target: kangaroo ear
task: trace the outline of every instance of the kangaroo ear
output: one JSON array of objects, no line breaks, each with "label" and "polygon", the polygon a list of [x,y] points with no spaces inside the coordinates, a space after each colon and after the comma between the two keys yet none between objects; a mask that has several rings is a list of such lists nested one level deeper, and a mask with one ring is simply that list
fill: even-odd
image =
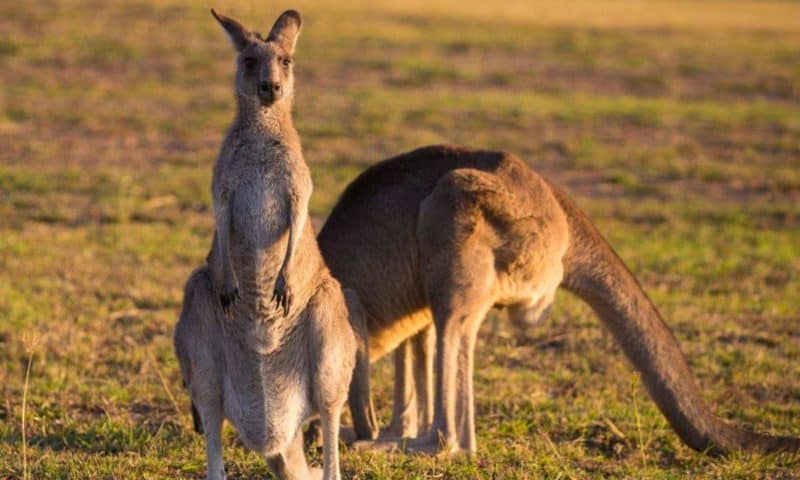
[{"label": "kangaroo ear", "polygon": [[293,55],[297,39],[301,28],[302,20],[301,15],[296,10],[287,10],[277,19],[268,36],[267,40],[276,42],[284,48],[289,55]]},{"label": "kangaroo ear", "polygon": [[211,9],[211,13],[226,31],[235,49],[240,52],[250,43],[252,36],[252,32],[251,32],[239,22],[233,19],[217,13],[214,9]]}]

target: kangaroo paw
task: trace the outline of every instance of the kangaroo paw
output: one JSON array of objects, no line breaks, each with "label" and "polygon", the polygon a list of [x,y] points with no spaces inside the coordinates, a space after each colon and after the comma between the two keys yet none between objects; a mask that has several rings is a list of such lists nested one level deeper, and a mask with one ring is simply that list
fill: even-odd
[{"label": "kangaroo paw", "polygon": [[281,272],[276,280],[272,299],[276,304],[277,307],[283,311],[284,316],[288,315],[293,298],[292,294],[288,287],[285,277]]},{"label": "kangaroo paw", "polygon": [[231,317],[235,308],[237,302],[240,298],[238,288],[233,288],[231,289],[227,289],[220,295],[219,299],[224,313],[226,317]]},{"label": "kangaroo paw", "polygon": [[303,441],[304,439],[304,448],[308,449],[313,448],[321,448],[323,444],[322,443],[322,427],[320,419],[316,419],[311,421],[307,429],[304,434]]}]

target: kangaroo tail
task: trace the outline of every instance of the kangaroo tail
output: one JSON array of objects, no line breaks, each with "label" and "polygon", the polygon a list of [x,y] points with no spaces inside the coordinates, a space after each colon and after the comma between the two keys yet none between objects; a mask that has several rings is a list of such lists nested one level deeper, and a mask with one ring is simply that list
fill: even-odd
[{"label": "kangaroo tail", "polygon": [[622,348],[626,356],[640,374],[650,395],[684,443],[696,450],[718,455],[737,450],[761,452],[800,451],[800,438],[760,434],[736,427],[715,415],[704,400],[675,338],[637,280],[585,215],[562,190],[551,184],[551,189],[567,215],[570,229],[570,245],[564,259],[565,275],[562,286],[588,303],[594,310]]}]

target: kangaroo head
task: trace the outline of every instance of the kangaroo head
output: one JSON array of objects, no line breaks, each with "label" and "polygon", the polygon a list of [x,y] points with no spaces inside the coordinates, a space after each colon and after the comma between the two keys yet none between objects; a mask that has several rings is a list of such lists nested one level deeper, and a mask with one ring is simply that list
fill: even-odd
[{"label": "kangaroo head", "polygon": [[289,10],[281,14],[266,37],[245,27],[234,19],[221,15],[212,9],[211,12],[227,32],[237,53],[236,93],[241,99],[266,107],[292,97],[294,80],[293,71],[294,52],[302,21],[299,13],[293,10]]}]

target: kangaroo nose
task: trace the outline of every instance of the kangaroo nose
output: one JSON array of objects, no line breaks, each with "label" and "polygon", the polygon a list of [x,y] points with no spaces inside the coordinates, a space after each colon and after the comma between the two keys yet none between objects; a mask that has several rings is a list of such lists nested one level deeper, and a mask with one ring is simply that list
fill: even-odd
[{"label": "kangaroo nose", "polygon": [[282,88],[279,82],[264,81],[260,84],[260,88],[262,92],[267,93],[279,94]]}]

